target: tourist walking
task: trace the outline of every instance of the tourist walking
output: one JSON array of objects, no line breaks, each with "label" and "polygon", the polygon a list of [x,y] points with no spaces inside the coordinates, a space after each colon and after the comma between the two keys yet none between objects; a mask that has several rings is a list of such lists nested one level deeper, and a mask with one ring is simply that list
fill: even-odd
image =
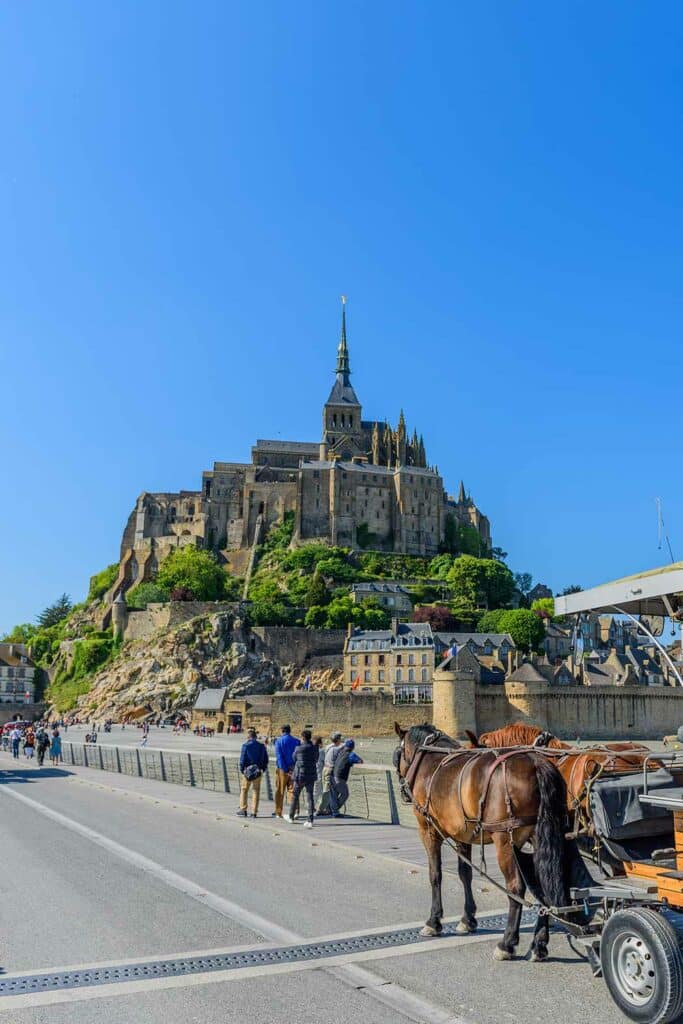
[{"label": "tourist walking", "polygon": [[240,807],[237,814],[242,817],[247,817],[249,789],[252,793],[252,808],[251,817],[257,818],[260,796],[261,780],[268,767],[268,754],[265,745],[258,740],[256,730],[250,727],[247,731],[248,740],[241,746],[239,769],[241,775],[240,796]]},{"label": "tourist walking", "polygon": [[31,760],[34,756],[35,742],[35,735],[32,727],[29,727],[25,733],[24,746],[24,753],[27,759]]},{"label": "tourist walking", "polygon": [[43,767],[46,752],[50,746],[50,739],[48,733],[42,725],[36,734],[37,758],[39,767]]},{"label": "tourist walking", "polygon": [[294,750],[294,761],[292,771],[293,791],[288,815],[284,815],[284,821],[293,822],[298,812],[301,791],[306,790],[308,806],[308,819],[304,823],[304,827],[313,827],[314,809],[314,787],[317,779],[318,747],[312,743],[312,735],[310,729],[302,730],[302,739],[300,745]]},{"label": "tourist walking", "polygon": [[62,755],[62,740],[58,729],[56,726],[52,733],[50,745],[50,758],[54,767],[61,761]]},{"label": "tourist walking", "polygon": [[354,764],[363,764],[362,758],[354,752],[355,742],[351,739],[347,739],[344,743],[342,749],[335,762],[330,793],[330,805],[333,817],[342,817],[341,809],[345,804],[349,795],[348,781],[351,768]]},{"label": "tourist walking", "polygon": [[322,775],[324,767],[325,749],[323,744],[323,740],[321,736],[314,737],[313,743],[317,750],[318,754],[318,758],[316,772],[316,781],[314,789],[315,803],[317,808],[322,797]]},{"label": "tourist walking", "polygon": [[285,795],[289,786],[294,760],[294,752],[300,742],[298,738],[291,736],[291,726],[287,724],[282,726],[281,735],[275,742],[276,768],[275,803],[274,817],[283,817],[283,811]]},{"label": "tourist walking", "polygon": [[322,795],[318,807],[318,815],[326,815],[331,813],[330,800],[330,792],[335,761],[343,749],[342,738],[341,732],[335,732],[331,734],[331,741],[325,749],[324,756],[324,761],[322,773]]},{"label": "tourist walking", "polygon": [[16,726],[15,726],[10,735],[11,738],[12,754],[15,759],[19,759],[19,750],[22,734],[20,729]]}]

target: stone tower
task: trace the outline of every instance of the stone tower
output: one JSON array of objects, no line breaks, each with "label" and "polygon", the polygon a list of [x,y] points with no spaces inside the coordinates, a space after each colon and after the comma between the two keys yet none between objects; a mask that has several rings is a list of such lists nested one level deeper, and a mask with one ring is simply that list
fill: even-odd
[{"label": "stone tower", "polygon": [[364,454],[362,444],[361,405],[350,382],[350,364],[346,333],[345,297],[342,297],[342,314],[340,340],[337,351],[337,363],[335,373],[335,382],[323,410],[323,435],[321,445],[321,456],[349,461],[356,455]]},{"label": "stone tower", "polygon": [[112,624],[113,634],[115,639],[122,639],[126,628],[128,615],[127,606],[122,591],[120,591],[112,605]]}]

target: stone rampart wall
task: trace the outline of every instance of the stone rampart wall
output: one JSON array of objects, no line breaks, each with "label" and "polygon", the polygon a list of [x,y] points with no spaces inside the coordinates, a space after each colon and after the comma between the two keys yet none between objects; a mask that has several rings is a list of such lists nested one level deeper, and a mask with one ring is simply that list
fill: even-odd
[{"label": "stone rampart wall", "polygon": [[139,640],[148,638],[161,629],[173,628],[197,616],[236,611],[237,605],[231,602],[178,602],[172,601],[167,603],[150,603],[145,610],[129,612],[124,635],[124,640]]},{"label": "stone rampart wall", "polygon": [[257,649],[272,657],[281,664],[291,664],[301,669],[309,658],[330,655],[342,656],[345,637],[345,630],[315,630],[302,627],[288,627],[266,626],[252,628],[251,632],[257,640]]},{"label": "stone rampart wall", "polygon": [[297,693],[277,693],[272,697],[271,730],[273,735],[279,735],[282,724],[289,724],[298,736],[303,728],[312,728],[314,732],[326,736],[338,729],[346,736],[379,736],[393,733],[396,719],[405,727],[431,720],[432,704],[417,704],[395,705],[390,694],[358,695],[351,693]]}]

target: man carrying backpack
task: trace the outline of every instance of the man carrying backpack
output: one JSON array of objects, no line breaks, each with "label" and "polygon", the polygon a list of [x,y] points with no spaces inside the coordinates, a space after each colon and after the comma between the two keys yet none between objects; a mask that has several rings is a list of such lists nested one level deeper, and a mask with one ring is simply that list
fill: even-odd
[{"label": "man carrying backpack", "polygon": [[248,792],[252,789],[252,812],[251,817],[256,818],[258,811],[262,775],[267,770],[268,762],[268,754],[265,745],[258,741],[255,728],[249,728],[247,733],[248,738],[241,748],[239,767],[241,777],[240,800],[240,808],[237,813],[241,817],[247,817]]},{"label": "man carrying backpack", "polygon": [[337,758],[334,765],[332,784],[330,792],[330,804],[333,816],[342,817],[341,809],[345,804],[349,795],[348,781],[351,768],[354,764],[362,764],[363,760],[354,751],[355,742],[351,739],[346,739],[341,753]]},{"label": "man carrying backpack", "polygon": [[292,824],[298,811],[301,791],[305,789],[307,795],[308,809],[308,818],[304,823],[304,827],[313,827],[314,809],[314,787],[317,779],[318,747],[312,743],[312,732],[305,728],[301,733],[302,741],[295,749],[292,773],[293,791],[289,812],[284,815],[284,819]]}]

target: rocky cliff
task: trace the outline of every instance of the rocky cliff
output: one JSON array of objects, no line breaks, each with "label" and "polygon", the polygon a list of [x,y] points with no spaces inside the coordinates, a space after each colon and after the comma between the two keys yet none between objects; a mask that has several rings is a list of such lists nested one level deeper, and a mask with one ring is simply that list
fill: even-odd
[{"label": "rocky cliff", "polygon": [[322,659],[319,665],[312,661],[305,671],[289,663],[283,663],[268,653],[256,653],[250,650],[243,628],[228,612],[198,617],[148,639],[125,642],[117,657],[95,675],[89,692],[78,700],[77,714],[118,719],[136,709],[147,708],[153,712],[190,711],[199,690],[206,686],[227,686],[229,694],[236,697],[301,687],[306,673],[311,675],[310,689],[337,689],[341,684],[341,672],[328,664],[329,659]]}]

